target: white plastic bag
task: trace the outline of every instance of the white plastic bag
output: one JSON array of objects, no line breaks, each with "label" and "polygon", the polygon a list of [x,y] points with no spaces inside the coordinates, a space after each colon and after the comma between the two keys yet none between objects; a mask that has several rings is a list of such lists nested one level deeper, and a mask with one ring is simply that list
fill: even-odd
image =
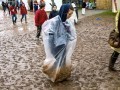
[{"label": "white plastic bag", "polygon": [[[75,47],[76,43],[76,34],[75,27],[73,27],[69,20],[68,20],[70,27],[70,32],[71,30],[70,34],[71,33],[67,39],[67,44],[63,44],[56,47],[54,41],[54,36],[56,35],[54,35],[57,30],[59,30],[59,27],[55,28],[53,27],[57,25],[58,22],[59,23],[63,23],[61,22],[57,19],[57,18],[56,16],[56,21],[54,19],[52,20],[47,21],[43,24],[42,29],[43,42],[46,56],[46,59],[44,61],[43,68],[43,72],[50,80],[54,82],[61,81],[67,78],[71,75],[71,57]],[[55,23],[52,22],[54,21]],[[62,25],[64,24],[59,24]],[[57,21],[57,23],[55,22]],[[66,35],[68,35],[67,33]]]}]

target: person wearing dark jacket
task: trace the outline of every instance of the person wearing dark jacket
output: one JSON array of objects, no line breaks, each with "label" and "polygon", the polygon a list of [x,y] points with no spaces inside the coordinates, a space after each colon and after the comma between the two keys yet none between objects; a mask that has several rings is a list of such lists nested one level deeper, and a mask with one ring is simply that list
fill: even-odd
[{"label": "person wearing dark jacket", "polygon": [[38,9],[38,2],[36,1],[34,1],[34,12],[35,14]]},{"label": "person wearing dark jacket", "polygon": [[58,15],[57,7],[58,6],[54,5],[51,12],[50,11],[49,19],[50,19]]},{"label": "person wearing dark jacket", "polygon": [[33,11],[33,1],[31,0],[30,3],[30,11]]},{"label": "person wearing dark jacket", "polygon": [[45,3],[41,3],[40,5],[40,9],[36,11],[35,16],[35,26],[37,26],[37,33],[36,37],[39,38],[40,34],[41,34],[42,24],[48,19],[47,14],[44,9],[45,9]]},{"label": "person wearing dark jacket", "polygon": [[6,8],[6,2],[5,4],[2,0],[2,7],[5,14]]},{"label": "person wearing dark jacket", "polygon": [[82,15],[86,14],[85,13],[86,6],[86,2],[84,1],[83,0],[82,7]]}]

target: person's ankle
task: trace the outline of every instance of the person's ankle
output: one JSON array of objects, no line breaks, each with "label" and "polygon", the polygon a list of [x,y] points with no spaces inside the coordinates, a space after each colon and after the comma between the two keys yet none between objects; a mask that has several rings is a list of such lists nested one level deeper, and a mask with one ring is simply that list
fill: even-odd
[{"label": "person's ankle", "polygon": [[109,65],[109,71],[115,71],[117,70],[113,67],[110,67]]}]

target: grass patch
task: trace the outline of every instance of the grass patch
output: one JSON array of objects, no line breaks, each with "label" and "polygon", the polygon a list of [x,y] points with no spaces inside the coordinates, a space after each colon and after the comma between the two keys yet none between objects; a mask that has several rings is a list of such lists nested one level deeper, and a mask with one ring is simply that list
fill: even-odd
[{"label": "grass patch", "polygon": [[117,13],[113,13],[111,10],[104,12],[97,15],[109,16],[115,16],[116,14]]}]

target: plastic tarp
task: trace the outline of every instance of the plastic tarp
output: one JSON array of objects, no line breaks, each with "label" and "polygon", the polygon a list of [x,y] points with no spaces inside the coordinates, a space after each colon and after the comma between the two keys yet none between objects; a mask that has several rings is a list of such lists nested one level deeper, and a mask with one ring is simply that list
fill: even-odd
[{"label": "plastic tarp", "polygon": [[76,36],[76,31],[74,26],[74,22],[73,24],[70,20],[68,20],[64,23],[63,24],[59,16],[59,15],[57,16],[52,19],[46,21],[42,26],[42,32],[43,42],[46,56],[46,60],[45,58],[43,65],[43,70],[42,70],[45,75],[52,81],[54,82],[61,81],[67,78],[71,75],[71,57],[76,45],[77,35]]}]

